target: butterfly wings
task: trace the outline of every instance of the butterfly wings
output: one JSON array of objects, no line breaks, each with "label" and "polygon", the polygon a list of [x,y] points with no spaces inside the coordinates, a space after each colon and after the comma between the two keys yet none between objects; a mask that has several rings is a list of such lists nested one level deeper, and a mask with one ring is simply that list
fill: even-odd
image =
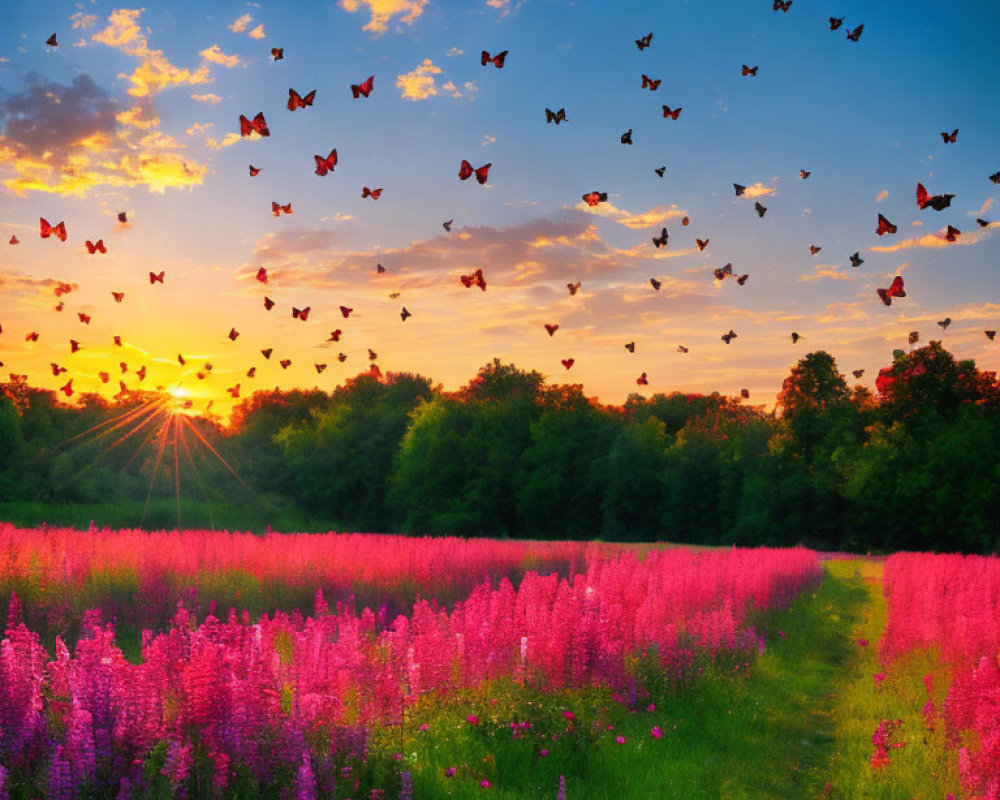
[{"label": "butterfly wings", "polygon": [[482,50],[481,55],[481,62],[482,66],[487,66],[490,62],[498,69],[504,66],[506,55],[507,57],[509,51],[505,50],[491,57],[487,50]]},{"label": "butterfly wings", "polygon": [[338,162],[338,158],[337,149],[335,148],[325,157],[318,155],[314,155],[315,165],[315,175],[324,176],[334,170]]},{"label": "butterfly wings", "polygon": [[893,296],[900,298],[907,296],[904,289],[904,282],[902,276],[897,275],[894,279],[889,288],[885,289],[881,288],[877,288],[877,294],[885,306],[891,306]]},{"label": "butterfly wings", "polygon": [[62,221],[53,226],[44,218],[40,218],[40,237],[44,239],[54,236],[65,242],[67,237],[66,224]]},{"label": "butterfly wings", "polygon": [[240,115],[240,132],[241,136],[249,136],[255,133],[266,138],[271,135],[263,112],[259,112],[252,120],[243,115]]},{"label": "butterfly wings", "polygon": [[289,111],[294,111],[300,108],[304,108],[308,106],[312,106],[316,95],[316,90],[312,90],[304,96],[299,95],[293,88],[288,88],[289,95],[286,106]]},{"label": "butterfly wings", "polygon": [[492,165],[490,162],[478,168],[473,168],[470,162],[463,159],[460,168],[458,175],[461,180],[466,180],[474,174],[479,184],[484,185],[488,178],[488,172]]},{"label": "butterfly wings", "polygon": [[362,96],[368,98],[373,88],[374,76],[370,76],[359,85],[351,84],[351,91],[354,99],[357,99]]}]

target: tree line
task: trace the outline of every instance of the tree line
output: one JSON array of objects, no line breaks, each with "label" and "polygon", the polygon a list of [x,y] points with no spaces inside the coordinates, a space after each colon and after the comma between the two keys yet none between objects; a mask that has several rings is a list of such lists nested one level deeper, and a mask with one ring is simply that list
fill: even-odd
[{"label": "tree line", "polygon": [[0,503],[37,502],[48,504],[144,503],[194,497],[219,507],[240,506],[268,521],[305,520],[318,529],[546,539],[564,538],[753,545],[803,544],[829,550],[870,551],[915,550],[986,552],[1000,551],[1000,382],[970,361],[957,361],[938,341],[910,352],[897,352],[892,364],[879,371],[875,395],[860,384],[851,389],[828,352],[809,353],[790,370],[773,411],[716,393],[631,395],[622,406],[602,405],[585,395],[580,385],[548,385],[541,374],[494,360],[458,391],[445,391],[426,377],[407,373],[358,375],[333,391],[259,391],[235,408],[228,428],[215,421],[161,414],[130,434],[149,396],[113,403],[87,395],[75,406],[61,405],[53,392],[0,385]]}]

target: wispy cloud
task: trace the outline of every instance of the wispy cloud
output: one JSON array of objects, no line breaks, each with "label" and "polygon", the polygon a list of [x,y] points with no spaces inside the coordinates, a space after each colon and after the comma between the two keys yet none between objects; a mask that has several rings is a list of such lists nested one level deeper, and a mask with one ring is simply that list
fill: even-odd
[{"label": "wispy cloud", "polygon": [[447,95],[457,99],[473,97],[478,90],[476,83],[472,81],[465,82],[461,88],[450,80],[438,85],[435,77],[443,74],[443,70],[433,63],[432,59],[426,58],[419,65],[409,72],[397,76],[396,84],[400,91],[403,98],[413,101],[425,100],[433,96]]},{"label": "wispy cloud", "polygon": [[631,229],[655,228],[672,219],[679,219],[685,216],[686,212],[675,205],[667,206],[660,205],[642,212],[631,212],[615,207],[612,203],[603,202],[591,207],[582,200],[573,208],[577,210],[612,220]]},{"label": "wispy cloud", "polygon": [[252,20],[252,15],[248,13],[241,16],[227,27],[233,32],[240,33],[245,32]]},{"label": "wispy cloud", "polygon": [[768,186],[761,182],[757,182],[753,184],[746,186],[742,196],[750,199],[777,194],[777,188],[772,186]]},{"label": "wispy cloud", "polygon": [[366,6],[370,14],[370,20],[362,29],[380,34],[387,32],[390,21],[395,17],[399,17],[400,24],[412,25],[422,14],[429,0],[340,0],[339,5],[350,13],[358,12],[362,6]]},{"label": "wispy cloud", "polygon": [[888,198],[889,194],[888,189],[882,189],[876,197],[875,202],[879,203]]},{"label": "wispy cloud", "polygon": [[85,14],[81,11],[72,15],[70,18],[73,22],[73,29],[88,29],[97,23],[97,16],[92,14]]},{"label": "wispy cloud", "polygon": [[210,48],[200,51],[201,57],[207,61],[218,64],[228,68],[232,68],[238,66],[246,66],[245,62],[237,55],[229,55],[223,52],[218,44],[213,44]]},{"label": "wispy cloud", "polygon": [[199,102],[210,104],[217,104],[222,101],[222,97],[213,93],[205,93],[203,94],[191,94],[190,97]]},{"label": "wispy cloud", "polygon": [[798,279],[801,282],[810,282],[824,280],[843,280],[850,281],[857,280],[858,276],[847,272],[843,271],[839,265],[819,264],[814,267],[814,272],[809,274],[800,275]]},{"label": "wispy cloud", "polygon": [[870,251],[886,253],[912,248],[941,248],[955,246],[966,246],[975,244],[982,238],[986,231],[996,227],[1000,227],[1000,224],[992,224],[986,229],[962,231],[953,242],[947,241],[945,228],[933,233],[918,237],[903,240],[895,244],[887,246],[871,246]]}]

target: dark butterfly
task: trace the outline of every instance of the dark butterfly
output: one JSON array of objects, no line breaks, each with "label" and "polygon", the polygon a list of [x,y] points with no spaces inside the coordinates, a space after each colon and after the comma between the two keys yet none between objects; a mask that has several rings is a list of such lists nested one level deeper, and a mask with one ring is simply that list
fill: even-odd
[{"label": "dark butterfly", "polygon": [[803,179],[807,179],[811,174],[811,172],[806,170],[800,169],[800,178]]},{"label": "dark butterfly", "polygon": [[674,120],[677,120],[682,109],[679,107],[675,109],[671,109],[668,105],[663,105],[663,118],[670,118]]},{"label": "dark butterfly", "polygon": [[990,181],[996,184],[1000,184],[1000,171],[999,171],[989,176]]},{"label": "dark butterfly", "polygon": [[347,354],[340,352],[338,355],[338,359],[341,363],[345,362],[347,358]]},{"label": "dark butterfly", "polygon": [[62,391],[67,397],[72,396],[73,393],[72,380],[71,378],[64,386],[60,387],[60,391]]},{"label": "dark butterfly", "polygon": [[289,97],[286,105],[289,111],[293,111],[299,108],[304,108],[308,106],[312,106],[316,94],[316,90],[311,91],[303,97],[293,89],[289,87]]},{"label": "dark butterfly", "polygon": [[78,317],[81,323],[90,325],[91,316],[83,312],[78,312]]},{"label": "dark butterfly", "polygon": [[668,233],[665,227],[661,229],[661,234],[657,237],[652,237],[652,241],[654,245],[657,249],[662,246],[666,246],[668,241]]},{"label": "dark butterfly", "polygon": [[746,187],[743,185],[737,183],[733,183],[734,191],[736,196],[741,196],[744,194]]},{"label": "dark butterfly", "polygon": [[878,214],[878,224],[876,232],[879,236],[881,236],[886,233],[895,234],[897,231],[897,226],[888,221],[882,214]]},{"label": "dark butterfly", "polygon": [[44,239],[54,235],[62,241],[66,241],[67,234],[64,221],[59,222],[57,225],[53,226],[44,218],[40,218],[40,237]]},{"label": "dark butterfly", "polygon": [[53,33],[46,41],[46,45],[54,47],[58,46],[57,38],[57,34]]},{"label": "dark butterfly", "polygon": [[346,307],[341,305],[339,308],[344,318],[348,318],[352,312],[353,308]]},{"label": "dark butterfly", "polygon": [[382,188],[375,189],[373,190],[366,186],[363,186],[362,195],[362,199],[370,197],[374,200],[378,200],[383,191]]},{"label": "dark butterfly", "polygon": [[750,395],[749,390],[745,388],[741,389],[740,394],[743,399],[749,399]]},{"label": "dark butterfly", "polygon": [[661,287],[661,282],[655,278],[650,278],[650,283],[652,287],[655,291],[659,291]]},{"label": "dark butterfly", "polygon": [[368,356],[370,361],[374,361],[378,358],[378,354],[370,348],[368,348]]},{"label": "dark butterfly", "polygon": [[744,64],[742,67],[742,76],[756,76],[758,69],[758,65],[751,68]]},{"label": "dark butterfly", "polygon": [[559,324],[549,324],[544,324],[545,329],[550,337],[554,335],[554,334],[558,329],[560,327]]},{"label": "dark butterfly", "polygon": [[699,249],[699,251],[703,251],[707,246],[710,240],[706,239],[702,240],[703,239],[696,238],[696,243]]},{"label": "dark butterfly", "polygon": [[836,30],[840,28],[844,20],[844,18],[829,17],[830,30]]},{"label": "dark butterfly", "polygon": [[466,180],[474,174],[479,184],[485,184],[488,177],[488,172],[492,164],[488,163],[478,168],[474,169],[468,161],[462,160],[460,167],[459,176],[460,180]]},{"label": "dark butterfly", "polygon": [[569,292],[571,296],[575,296],[580,288],[581,288],[582,282],[578,282],[576,283],[567,283],[566,285]]},{"label": "dark butterfly", "polygon": [[163,284],[164,282],[165,271],[161,271],[157,274],[158,273],[149,272],[149,281],[151,285],[157,283]]},{"label": "dark butterfly", "polygon": [[665,166],[660,166],[662,167],[655,168],[654,171],[660,178],[663,178],[665,171]]},{"label": "dark butterfly", "polygon": [[774,0],[773,6],[773,10],[778,11],[787,12],[792,4],[792,0]]},{"label": "dark butterfly", "polygon": [[983,330],[988,339],[992,341],[995,340],[996,335],[997,331],[995,330]]},{"label": "dark butterfly", "polygon": [[325,340],[329,342],[334,342],[339,341],[342,333],[341,329],[337,329],[332,331],[328,340]]},{"label": "dark butterfly", "polygon": [[272,354],[273,350],[273,348],[269,348],[265,349],[262,349],[261,352],[264,357],[269,360]]},{"label": "dark butterfly", "polygon": [[270,298],[265,296],[264,299],[264,304],[265,310],[269,311],[275,306],[275,301],[271,300]]},{"label": "dark butterfly", "polygon": [[276,217],[280,216],[283,213],[287,215],[292,214],[292,204],[290,203],[283,205],[279,204],[276,202],[272,201],[272,214]]},{"label": "dark butterfly", "polygon": [[981,227],[987,227],[990,223],[986,220],[981,218],[977,218],[976,220],[977,224]]},{"label": "dark butterfly", "polygon": [[929,206],[935,210],[940,211],[950,206],[952,199],[956,196],[953,194],[929,195],[923,184],[918,182],[916,192],[916,196],[918,207],[922,210]]},{"label": "dark butterfly", "polygon": [[607,193],[605,192],[592,191],[592,192],[582,195],[582,199],[591,207],[596,206],[601,202],[607,202]]},{"label": "dark butterfly", "polygon": [[853,376],[857,379],[860,379],[863,375],[865,371],[864,369],[859,369],[857,370],[853,370],[852,372]]},{"label": "dark butterfly", "polygon": [[256,371],[256,367],[253,367],[249,368],[246,374],[247,379],[248,378],[254,378],[255,376]]},{"label": "dark butterfly", "polygon": [[911,346],[915,344],[919,341],[919,331],[911,331],[908,336],[908,342]]},{"label": "dark butterfly", "polygon": [[318,374],[322,373],[327,367],[327,363],[315,363],[314,366]]},{"label": "dark butterfly", "polygon": [[641,88],[644,89],[648,88],[652,91],[657,90],[663,79],[656,79],[656,80],[649,78],[646,74],[641,74],[642,83]]},{"label": "dark butterfly", "polygon": [[678,345],[677,350],[677,352],[684,354],[689,352],[689,348],[686,347],[682,345]]},{"label": "dark butterfly", "polygon": [[107,250],[102,238],[96,241],[98,242],[91,242],[90,240],[86,240],[85,245],[88,253],[92,255],[98,252],[106,255]]},{"label": "dark butterfly", "polygon": [[637,385],[642,386],[648,385],[647,373],[643,372],[636,380]]},{"label": "dark butterfly", "polygon": [[238,338],[240,334],[235,328],[231,328],[231,329],[228,335],[230,340],[234,341]]},{"label": "dark butterfly", "polygon": [[724,267],[714,269],[714,278],[720,281],[724,280],[727,276],[731,276],[733,273],[733,268],[731,263],[727,263]]},{"label": "dark butterfly", "polygon": [[400,313],[401,318],[404,323],[408,317],[412,316],[412,313],[408,311],[404,306]]},{"label": "dark butterfly", "polygon": [[892,297],[905,297],[904,283],[902,276],[897,275],[888,289],[877,288],[877,294],[886,306],[890,306],[892,302]]},{"label": "dark butterfly", "polygon": [[112,291],[113,298],[117,303],[121,303],[124,297],[124,292],[118,292]]},{"label": "dark butterfly", "polygon": [[283,359],[279,361],[280,364],[283,369],[287,369],[290,365],[292,360],[288,359]]},{"label": "dark butterfly", "polygon": [[264,267],[260,267],[256,275],[256,279],[260,282],[267,283],[268,281],[267,269]]},{"label": "dark butterfly", "polygon": [[722,335],[721,338],[727,345],[730,344],[731,340],[735,338],[738,338],[736,334],[731,328],[729,332]]},{"label": "dark butterfly", "polygon": [[283,48],[279,48],[271,47],[271,54],[274,61],[281,60],[284,58],[283,52]]},{"label": "dark butterfly", "polygon": [[230,394],[232,398],[238,398],[240,393],[240,385],[238,382],[235,386],[226,388],[226,391]]},{"label": "dark butterfly", "polygon": [[855,252],[854,254],[849,257],[851,262],[852,267],[858,267],[865,261],[860,257],[859,252]]},{"label": "dark butterfly", "polygon": [[338,162],[337,148],[334,148],[326,158],[319,155],[314,155],[315,165],[315,174],[324,176],[329,172],[333,172]]},{"label": "dark butterfly", "polygon": [[635,350],[635,345],[634,341],[624,345],[625,349],[629,352],[634,354]]},{"label": "dark butterfly", "polygon": [[118,213],[117,217],[119,222],[123,224],[127,224],[128,222],[127,212],[123,211]]},{"label": "dark butterfly", "polygon": [[945,237],[946,241],[950,242],[954,242],[961,233],[961,231],[951,225],[948,224]]},{"label": "dark butterfly", "polygon": [[[186,361],[183,356],[182,354],[178,354],[177,358],[178,362],[181,366],[185,366],[186,365]],[[124,369],[123,372],[125,371]]]},{"label": "dark butterfly", "polygon": [[450,232],[454,221],[453,218],[442,223],[442,227],[447,231],[445,232]]},{"label": "dark butterfly", "polygon": [[568,371],[572,367],[576,359],[570,358],[568,359],[562,359],[561,363]]},{"label": "dark butterfly", "polygon": [[61,367],[54,362],[50,362],[51,367],[53,376],[58,377],[60,373],[64,373],[68,371],[66,367]]},{"label": "dark butterfly", "polygon": [[767,208],[762,205],[758,200],[755,204],[755,209],[761,219],[765,215]]},{"label": "dark butterfly", "polygon": [[82,348],[79,342],[75,340],[70,340],[71,353],[75,353]]},{"label": "dark butterfly", "polygon": [[251,177],[255,177],[261,171],[260,168],[256,168],[251,163],[249,166],[249,173]]},{"label": "dark butterfly", "polygon": [[300,309],[293,307],[292,310],[292,317],[297,318],[304,322],[307,320],[311,307],[307,307]]},{"label": "dark butterfly", "polygon": [[37,342],[39,338],[39,333],[34,331],[26,335],[25,341]]},{"label": "dark butterfly", "polygon": [[946,132],[941,132],[942,140],[943,138],[944,143],[955,143],[957,139],[958,129],[954,129],[950,135]]},{"label": "dark butterfly", "polygon": [[946,317],[946,318],[937,322],[938,325],[944,330],[950,325],[952,321],[950,317]]},{"label": "dark butterfly", "polygon": [[483,50],[481,54],[481,62],[482,66],[486,66],[487,64],[492,62],[496,68],[502,68],[504,65],[505,59],[508,53],[507,49],[499,53],[495,57],[491,57],[487,51]]},{"label": "dark butterfly", "polygon": [[632,129],[628,129],[625,133],[621,135],[620,140],[623,145],[633,145],[632,136]]},{"label": "dark butterfly", "polygon": [[810,252],[813,256],[814,255],[821,251],[822,248],[820,246],[810,245]]},{"label": "dark butterfly", "polygon": [[564,121],[568,121],[565,112],[565,108],[561,108],[556,112],[552,112],[549,108],[545,108],[546,123],[554,123],[557,125]]},{"label": "dark butterfly", "polygon": [[847,39],[854,42],[858,42],[863,30],[864,24],[859,24],[852,32],[849,28],[847,31]]},{"label": "dark butterfly", "polygon": [[386,272],[386,268],[384,267],[379,263],[377,263],[377,267],[376,267],[378,275]]},{"label": "dark butterfly", "polygon": [[120,335],[116,335],[112,338],[116,346],[122,346],[122,340]]},{"label": "dark butterfly", "polygon": [[791,339],[794,345],[801,338],[800,334],[794,331],[791,334]]},{"label": "dark butterfly", "polygon": [[738,286],[744,286],[749,277],[749,274],[744,274],[736,278]]},{"label": "dark butterfly", "polygon": [[653,34],[652,35],[652,31],[639,39],[635,40],[637,47],[640,51],[650,46]]},{"label": "dark butterfly", "polygon": [[366,80],[359,85],[351,84],[351,91],[354,99],[358,99],[361,96],[368,98],[373,88],[374,76],[369,76]]},{"label": "dark butterfly", "polygon": [[19,244],[20,240],[18,239],[16,235],[12,235],[7,242],[11,245],[15,245]]},{"label": "dark butterfly", "polygon": [[248,136],[255,132],[261,136],[266,137],[270,136],[270,132],[265,119],[263,112],[260,112],[251,120],[244,115],[240,115],[240,132],[241,136]]}]

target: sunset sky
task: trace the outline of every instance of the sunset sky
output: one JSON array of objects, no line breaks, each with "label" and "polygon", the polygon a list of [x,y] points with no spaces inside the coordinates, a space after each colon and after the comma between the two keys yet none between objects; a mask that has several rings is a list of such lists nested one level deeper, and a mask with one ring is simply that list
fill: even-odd
[{"label": "sunset sky", "polygon": [[[27,374],[31,384],[56,389],[72,377],[74,392],[164,387],[222,411],[234,403],[225,389],[332,388],[369,367],[369,347],[383,371],[416,371],[454,390],[494,357],[582,387],[605,403],[622,403],[645,371],[644,392],[750,392],[751,402],[771,405],[789,368],[809,351],[828,350],[844,374],[862,368],[868,387],[913,330],[987,369],[1000,369],[1000,344],[982,331],[1000,328],[1000,187],[988,177],[1000,170],[996,2],[794,2],[787,13],[773,11],[771,0],[605,3],[532,0],[343,0],[323,4],[149,2],[146,7],[11,0],[0,33],[0,374]],[[239,115],[265,114],[271,136],[240,137]],[[917,209],[916,182],[933,194],[955,194],[949,209]],[[875,293],[900,273],[907,293],[886,308]],[[491,167],[486,185],[457,177],[462,160]],[[39,237],[39,217],[67,227],[67,241]],[[315,158],[337,148],[339,164],[323,178],[314,173]],[[289,88],[316,94],[313,106],[288,112]],[[713,280],[713,270],[729,262],[747,282]],[[458,280],[479,267],[487,278],[485,293]],[[509,52],[502,68],[480,63],[482,50]],[[350,87],[374,75],[371,96],[353,99]],[[875,235],[879,213],[898,226],[897,234]],[[547,125],[544,109],[565,109],[567,122]],[[582,194],[607,191],[607,202],[588,208]],[[108,254],[87,254],[87,240],[103,239]],[[292,203],[292,215],[272,216],[271,202]],[[663,118],[662,105],[683,108],[677,120]],[[380,199],[362,198],[362,186],[383,189]],[[651,242],[664,226],[670,234],[665,248]],[[642,88],[642,74],[662,82],[655,91]],[[953,244],[943,238],[948,224],[962,231]],[[651,45],[641,52],[634,41],[652,31]],[[293,319],[291,309],[309,306],[308,320]],[[830,30],[829,14],[845,18],[840,30]],[[163,270],[164,284],[150,285],[149,273]],[[858,250],[865,263],[852,269],[849,256]],[[57,298],[58,281],[76,288]],[[845,36],[863,22],[857,43]]]}]

